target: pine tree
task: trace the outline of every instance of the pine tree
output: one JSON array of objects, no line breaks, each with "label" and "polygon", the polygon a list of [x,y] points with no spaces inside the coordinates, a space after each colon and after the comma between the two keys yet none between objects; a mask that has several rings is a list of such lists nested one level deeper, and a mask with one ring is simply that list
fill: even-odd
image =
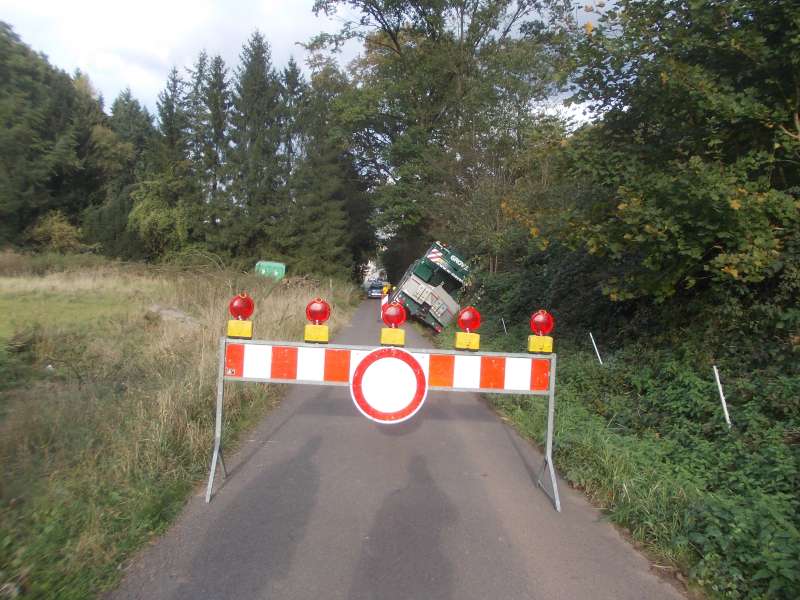
[{"label": "pine tree", "polygon": [[348,277],[353,267],[353,257],[349,247],[351,239],[345,204],[347,189],[340,175],[340,165],[336,159],[335,150],[329,147],[316,149],[299,164],[293,177],[296,200],[293,207],[291,260],[290,265],[297,272]]},{"label": "pine tree", "polygon": [[[102,114],[95,98],[83,98],[77,86],[78,82],[62,71],[52,67],[44,56],[36,53],[23,43],[7,24],[0,22],[0,118],[3,124],[0,128],[0,244],[23,242],[27,231],[36,221],[50,211],[59,210],[75,224],[78,216],[91,200],[96,198],[98,183],[93,170],[85,170],[87,153],[93,149],[89,142],[92,127],[101,120]],[[72,188],[73,183],[82,186],[80,192]]]},{"label": "pine tree", "polygon": [[297,64],[294,59],[290,58],[289,63],[282,73],[281,84],[281,95],[283,112],[282,129],[282,149],[285,159],[284,168],[287,179],[292,174],[297,162],[303,151],[302,144],[301,117],[307,93],[307,85]]},{"label": "pine tree", "polygon": [[193,68],[188,71],[190,79],[185,101],[188,151],[194,176],[203,191],[207,191],[209,187],[206,169],[206,156],[209,144],[209,118],[208,111],[205,101],[205,90],[209,67],[207,54],[204,49],[199,55]]},{"label": "pine tree", "polygon": [[208,126],[208,150],[206,156],[206,168],[209,174],[209,184],[212,195],[220,191],[220,187],[226,187],[227,179],[223,169],[229,153],[229,126],[231,99],[231,95],[227,78],[227,69],[221,56],[217,55],[212,59],[207,76],[204,89],[204,104],[207,112]]},{"label": "pine tree", "polygon": [[225,168],[230,154],[229,137],[229,127],[231,103],[231,94],[227,77],[227,69],[221,56],[217,55],[212,59],[207,72],[203,93],[203,101],[207,115],[207,147],[204,158],[204,167],[207,175],[208,223],[207,243],[212,250],[219,251],[225,249],[224,228],[232,213],[229,190],[230,177]]},{"label": "pine tree", "polygon": [[181,78],[177,68],[173,67],[168,76],[166,87],[158,96],[157,108],[159,120],[159,130],[161,134],[161,146],[160,159],[162,168],[172,167],[187,160],[189,155],[188,124],[188,116],[186,108],[185,89],[185,83]]},{"label": "pine tree", "polygon": [[131,149],[122,143],[108,126],[107,118],[102,109],[99,97],[88,76],[77,70],[73,77],[73,85],[75,89],[75,100],[72,106],[71,117],[71,132],[73,137],[75,154],[75,162],[69,171],[62,172],[54,189],[54,193],[61,198],[59,207],[74,223],[86,207],[99,205],[104,198],[106,181],[116,176],[124,163],[128,160]]},{"label": "pine tree", "polygon": [[140,166],[146,152],[152,145],[155,134],[155,129],[153,125],[153,118],[147,109],[140,104],[133,96],[130,88],[126,88],[118,96],[111,105],[111,115],[109,119],[109,125],[122,141],[132,144],[134,151],[135,165]]},{"label": "pine tree", "polygon": [[253,257],[268,254],[280,255],[286,219],[287,206],[279,152],[280,144],[280,89],[278,79],[271,64],[269,45],[259,32],[254,32],[241,53],[241,63],[237,73],[231,118],[231,132],[232,146],[230,164],[232,178],[231,187],[233,202],[240,215],[229,224],[228,240],[234,253]]},{"label": "pine tree", "polygon": [[203,243],[205,227],[205,210],[201,189],[191,167],[189,122],[184,91],[185,85],[175,67],[169,73],[165,89],[159,95],[157,106],[159,119],[159,150],[156,168],[142,177],[131,194],[134,202],[129,218],[129,227],[144,240],[149,258],[156,258],[168,252],[178,252],[194,244]]},{"label": "pine tree", "polygon": [[[298,105],[296,126],[301,135],[299,148],[305,151],[297,160],[291,178],[295,212],[294,253],[297,257],[297,269],[314,272],[337,273],[343,275],[355,274],[367,260],[370,252],[374,250],[374,231],[369,222],[372,210],[366,191],[366,182],[359,175],[349,148],[349,140],[341,125],[342,121],[337,106],[349,85],[345,76],[331,63],[314,73],[311,84],[303,90],[302,103]],[[322,262],[314,257],[323,257]]]},{"label": "pine tree", "polygon": [[156,134],[151,115],[132,95],[130,89],[126,88],[114,101],[111,106],[112,115],[108,119],[108,126],[121,141],[129,146],[129,155],[116,176],[108,178],[105,187],[105,199],[101,205],[87,209],[82,218],[83,230],[88,242],[98,243],[101,251],[107,255],[129,259],[137,259],[145,257],[142,240],[135,232],[128,228],[129,215],[133,206],[132,194],[137,180],[142,178],[152,169],[153,161],[152,153]]}]

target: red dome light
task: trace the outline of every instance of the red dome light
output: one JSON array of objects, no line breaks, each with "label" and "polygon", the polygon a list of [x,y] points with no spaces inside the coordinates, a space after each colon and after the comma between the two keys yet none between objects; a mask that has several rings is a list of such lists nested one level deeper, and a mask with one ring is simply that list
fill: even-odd
[{"label": "red dome light", "polygon": [[233,318],[239,320],[246,320],[254,313],[254,303],[251,297],[246,293],[243,292],[233,297],[230,301],[228,309]]},{"label": "red dome light", "polygon": [[306,308],[306,316],[308,320],[317,325],[324,323],[330,318],[331,308],[329,304],[324,300],[320,298],[316,298],[309,302]]},{"label": "red dome light", "polygon": [[382,319],[387,326],[395,328],[403,324],[406,320],[406,312],[404,307],[398,302],[385,304],[381,309]]},{"label": "red dome light", "polygon": [[460,328],[468,333],[479,329],[481,325],[481,315],[474,307],[468,306],[461,310],[458,315],[457,323]]},{"label": "red dome light", "polygon": [[545,310],[542,309],[532,314],[530,320],[530,327],[532,332],[538,335],[547,335],[554,329],[554,320],[551,314]]}]

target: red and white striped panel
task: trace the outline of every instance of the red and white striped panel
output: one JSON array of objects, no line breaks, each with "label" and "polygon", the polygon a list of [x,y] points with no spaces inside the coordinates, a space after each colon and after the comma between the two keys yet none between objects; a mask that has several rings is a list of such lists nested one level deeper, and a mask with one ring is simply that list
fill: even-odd
[{"label": "red and white striped panel", "polygon": [[[351,348],[346,346],[286,345],[241,342],[226,344],[225,378],[231,380],[342,385],[350,382],[353,372],[360,362],[372,349]],[[524,355],[506,356],[491,354],[471,354],[461,353],[445,354],[408,350],[422,367],[429,389],[438,390],[531,394],[547,394],[550,384],[551,358]]]}]

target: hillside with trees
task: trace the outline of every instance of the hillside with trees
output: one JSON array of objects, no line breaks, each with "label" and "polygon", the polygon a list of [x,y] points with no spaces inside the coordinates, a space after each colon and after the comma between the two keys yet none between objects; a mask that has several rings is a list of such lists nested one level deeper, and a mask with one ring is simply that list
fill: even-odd
[{"label": "hillside with trees", "polygon": [[[800,10],[789,0],[621,0],[576,6],[559,0],[316,0],[314,12],[341,18],[341,30],[306,40],[308,75],[295,63],[274,66],[268,41],[257,31],[243,44],[238,66],[201,52],[194,64],[171,70],[153,115],[126,89],[107,108],[84,73],[65,74],[23,43],[7,24],[0,29],[0,215],[0,245],[105,254],[115,258],[164,262],[190,252],[210,253],[241,269],[260,259],[283,259],[296,274],[352,277],[377,253],[395,280],[433,239],[446,240],[468,257],[475,274],[464,299],[483,311],[485,348],[523,349],[529,314],[542,306],[556,315],[559,359],[559,422],[555,454],[559,469],[660,560],[714,598],[796,598],[800,585],[800,96]],[[504,398],[496,406],[532,438],[541,437],[542,406]],[[719,366],[730,403],[732,429],[723,422],[711,365]],[[339,48],[355,39],[362,50],[348,66],[336,62]],[[583,109],[586,119],[571,119],[552,107],[566,100]],[[588,332],[598,339],[606,364],[596,364]]]},{"label": "hillside with trees", "polygon": [[[170,70],[154,116],[126,88],[107,109],[83,72],[70,76],[50,65],[46,58],[27,47],[8,25],[1,26],[4,85],[0,92],[4,123],[2,146],[2,189],[0,193],[0,244],[61,250],[92,250],[115,258],[160,260],[191,251],[209,252],[239,265],[263,258],[285,261],[299,272],[347,276],[356,273],[374,247],[365,181],[357,170],[355,159],[339,130],[332,106],[348,85],[342,74],[331,64],[321,64],[307,81],[294,61],[281,70],[272,65],[269,43],[256,31],[243,46],[239,65],[231,70],[220,57],[201,53],[191,68]],[[73,227],[68,247],[54,227]]]}]

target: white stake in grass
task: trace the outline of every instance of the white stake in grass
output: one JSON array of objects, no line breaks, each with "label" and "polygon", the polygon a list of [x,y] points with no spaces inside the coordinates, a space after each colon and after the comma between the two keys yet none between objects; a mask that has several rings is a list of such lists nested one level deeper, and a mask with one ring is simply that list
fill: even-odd
[{"label": "white stake in grass", "polygon": [[589,332],[589,336],[590,338],[600,364],[603,365],[603,362],[592,334],[593,333]]},{"label": "white stake in grass", "polygon": [[719,393],[724,414],[725,420],[729,429],[732,427],[725,398],[721,384],[717,367],[716,365],[713,365],[713,369],[717,386]]}]

